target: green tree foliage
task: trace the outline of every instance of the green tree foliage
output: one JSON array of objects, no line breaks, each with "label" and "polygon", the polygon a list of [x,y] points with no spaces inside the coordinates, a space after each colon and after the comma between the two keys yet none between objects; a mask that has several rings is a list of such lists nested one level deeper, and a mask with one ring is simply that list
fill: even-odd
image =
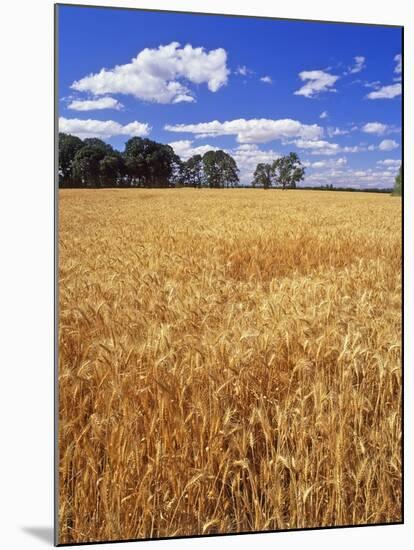
[{"label": "green tree foliage", "polygon": [[124,186],[125,178],[126,175],[125,164],[123,157],[119,152],[115,151],[105,155],[99,163],[100,180],[101,186],[106,187]]},{"label": "green tree foliage", "polygon": [[203,159],[201,155],[197,154],[192,156],[186,161],[182,163],[181,168],[181,172],[180,183],[186,186],[201,187],[203,183]]},{"label": "green tree foliage", "polygon": [[125,145],[124,158],[130,185],[135,186],[144,183],[148,176],[146,157],[148,152],[147,141],[139,137],[135,137],[128,140]]},{"label": "green tree foliage", "polygon": [[305,172],[305,170],[297,154],[292,152],[277,159],[272,163],[259,163],[256,167],[253,178],[252,185],[254,186],[263,186],[266,190],[273,185],[282,187],[283,189],[288,188],[295,188],[297,183],[303,180]]},{"label": "green tree foliage", "polygon": [[234,187],[238,186],[239,180],[239,175],[238,177],[239,170],[235,161],[232,156],[222,151],[217,151],[220,160],[220,164],[222,168],[222,175],[225,188],[226,187]]},{"label": "green tree foliage", "polygon": [[72,177],[72,166],[74,158],[78,150],[82,148],[84,144],[80,138],[64,133],[59,133],[58,146],[58,162],[59,184],[62,188],[73,184]]},{"label": "green tree foliage", "polygon": [[203,156],[195,155],[183,163],[171,146],[135,136],[127,141],[123,153],[114,150],[112,146],[97,138],[88,138],[83,141],[77,137],[66,134],[59,134],[59,186],[64,187],[167,187],[179,184],[199,187],[206,185],[213,187],[233,187],[239,182],[237,165],[233,158],[223,151],[209,151]]},{"label": "green tree foliage", "polygon": [[396,177],[395,178],[393,195],[400,195],[402,194],[403,184],[402,165],[400,165],[399,171]]},{"label": "green tree foliage", "polygon": [[236,163],[233,158],[222,150],[214,151],[212,150],[205,153],[203,157],[203,168],[205,181],[208,186],[213,188],[226,187],[233,187],[238,185],[239,180],[238,173],[239,171]]},{"label": "green tree foliage", "polygon": [[92,147],[98,150],[102,151],[102,153],[107,154],[112,154],[113,150],[112,146],[106,143],[102,140],[98,138],[87,138],[83,140],[83,145],[86,146]]},{"label": "green tree foliage", "polygon": [[305,169],[301,163],[297,154],[292,152],[287,155],[279,158],[274,161],[272,166],[273,172],[273,180],[275,184],[281,186],[283,189],[288,188],[295,188],[297,184],[304,179]]},{"label": "green tree foliage", "polygon": [[253,177],[252,183],[253,187],[260,186],[267,190],[272,184],[272,180],[274,174],[272,165],[267,163],[259,163],[256,167]]},{"label": "green tree foliage", "polygon": [[174,181],[174,175],[178,172],[181,162],[171,146],[152,142],[155,146],[152,153],[147,159],[149,166],[150,177],[149,182],[149,186],[160,186],[164,187],[171,186]]},{"label": "green tree foliage", "polygon": [[124,154],[126,169],[132,186],[138,186],[153,187],[158,186],[169,186],[172,179],[180,163],[179,157],[174,152],[171,146],[158,143],[148,139],[134,137],[127,141]]},{"label": "green tree foliage", "polygon": [[95,145],[84,145],[75,155],[72,167],[73,179],[76,187],[101,187],[101,162],[106,155],[105,151],[102,148]]},{"label": "green tree foliage", "polygon": [[210,187],[220,187],[221,179],[221,172],[217,156],[215,151],[212,150],[205,153],[203,157],[203,168],[205,179],[206,184]]}]

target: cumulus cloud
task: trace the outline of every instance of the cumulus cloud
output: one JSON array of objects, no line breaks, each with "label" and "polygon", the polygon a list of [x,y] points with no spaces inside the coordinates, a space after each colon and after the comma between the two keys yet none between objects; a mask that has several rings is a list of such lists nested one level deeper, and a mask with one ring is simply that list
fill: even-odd
[{"label": "cumulus cloud", "polygon": [[205,144],[206,145],[193,146],[193,142],[190,140],[177,140],[179,141],[170,142],[169,144],[174,150],[177,155],[184,160],[187,160],[194,155],[199,155],[203,156],[207,151],[214,150],[219,150],[216,146]]},{"label": "cumulus cloud", "polygon": [[309,140],[299,139],[294,142],[296,146],[300,149],[310,150],[312,155],[334,155],[340,152],[341,150],[340,146],[335,143],[331,143],[324,140]]},{"label": "cumulus cloud", "polygon": [[252,180],[255,169],[258,163],[271,163],[282,155],[279,152],[271,149],[269,150],[262,150],[255,144],[242,144],[237,147],[226,151],[233,156],[239,168],[240,172],[239,176],[241,184],[250,184]]},{"label": "cumulus cloud", "polygon": [[320,114],[319,118],[323,119],[328,118],[328,113],[326,110],[324,111]]},{"label": "cumulus cloud", "polygon": [[109,69],[103,68],[97,73],[88,75],[74,82],[70,88],[82,92],[88,92],[98,95],[113,93],[128,94],[145,101],[163,103],[193,102],[195,98],[192,92],[183,81],[195,84],[206,84],[210,92],[215,92],[227,83],[229,71],[226,65],[227,53],[223,48],[207,51],[201,47],[193,47],[190,43],[183,47],[177,42],[173,42],[167,45],[162,45],[155,49],[145,48],[129,63]]},{"label": "cumulus cloud", "polygon": [[299,139],[292,142],[300,149],[308,150],[310,154],[315,155],[324,155],[328,156],[335,155],[341,153],[358,153],[367,150],[367,147],[363,145],[345,146],[341,146],[337,143],[333,143],[323,140],[303,140]]},{"label": "cumulus cloud", "polygon": [[377,122],[369,122],[371,123],[367,123],[362,127],[362,131],[366,133],[381,135],[385,133],[387,130],[388,126],[385,124]]},{"label": "cumulus cloud", "polygon": [[172,132],[185,132],[194,134],[198,137],[212,137],[226,135],[235,135],[238,143],[263,143],[279,139],[300,138],[310,140],[319,138],[323,133],[323,129],[319,126],[315,124],[311,125],[303,124],[298,121],[290,119],[251,119],[247,120],[242,118],[229,121],[221,122],[217,120],[203,123],[170,125],[166,125],[165,129]]},{"label": "cumulus cloud", "polygon": [[348,163],[346,157],[341,157],[337,159],[333,159],[321,160],[312,162],[308,162],[307,165],[309,168],[324,169],[344,166]]},{"label": "cumulus cloud", "polygon": [[387,139],[386,139],[381,141],[378,147],[379,150],[384,151],[389,151],[398,148],[398,144],[395,140]]},{"label": "cumulus cloud", "polygon": [[342,148],[342,151],[346,153],[358,153],[364,151],[365,151],[368,149],[364,146],[360,145],[356,145],[354,146],[346,146]]},{"label": "cumulus cloud", "polygon": [[83,120],[75,118],[70,119],[59,117],[59,131],[77,136],[83,139],[91,137],[108,138],[118,135],[123,135],[133,137],[143,137],[149,134],[151,129],[148,124],[135,121],[128,124],[124,125],[112,120],[108,120],[104,121],[91,119]]},{"label": "cumulus cloud", "polygon": [[271,77],[267,75],[262,77],[261,76],[260,81],[261,81],[268,84],[272,84],[273,81]]},{"label": "cumulus cloud", "polygon": [[365,67],[365,57],[363,56],[355,56],[354,59],[354,65],[348,68],[348,71],[344,74],[355,74],[361,72]]},{"label": "cumulus cloud", "polygon": [[309,98],[317,97],[321,92],[330,91],[330,92],[337,91],[333,87],[335,83],[339,78],[339,76],[334,75],[322,70],[313,70],[309,71],[303,71],[298,74],[300,78],[305,84],[298,90],[293,93],[296,95],[300,95]]},{"label": "cumulus cloud", "polygon": [[399,168],[399,167],[401,164],[401,160],[397,159],[383,159],[385,160],[381,160],[377,161],[377,164],[381,166],[384,166],[394,168]]},{"label": "cumulus cloud", "polygon": [[372,187],[379,188],[389,188],[393,187],[395,175],[395,170],[387,169],[380,170],[371,168],[363,170],[359,169],[348,168],[344,166],[334,166],[322,171],[317,170],[307,174],[305,182],[305,185],[323,185],[332,184],[339,187],[368,188]]},{"label": "cumulus cloud", "polygon": [[72,100],[70,104],[68,105],[68,109],[79,111],[101,110],[106,109],[112,109],[119,110],[124,106],[119,101],[114,98],[107,96],[90,100]]},{"label": "cumulus cloud", "polygon": [[366,96],[370,100],[381,99],[392,99],[401,95],[402,93],[401,75],[402,71],[402,58],[401,54],[397,54],[394,58],[396,65],[394,69],[394,72],[397,76],[393,79],[395,83],[387,85],[381,85],[379,81],[364,84],[368,87],[374,88],[375,89]]},{"label": "cumulus cloud", "polygon": [[371,100],[378,99],[392,99],[396,97],[401,95],[402,89],[401,83],[396,83],[389,85],[383,86],[369,93],[366,97]]},{"label": "cumulus cloud", "polygon": [[341,135],[345,135],[349,133],[349,130],[341,129],[337,127],[328,127],[327,129],[327,133],[329,137],[333,137]]}]

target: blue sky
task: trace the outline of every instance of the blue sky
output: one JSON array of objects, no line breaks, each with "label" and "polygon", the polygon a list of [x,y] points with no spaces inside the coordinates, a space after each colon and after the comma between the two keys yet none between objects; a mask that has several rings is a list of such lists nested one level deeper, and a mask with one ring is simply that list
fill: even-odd
[{"label": "blue sky", "polygon": [[232,154],[238,163],[242,183],[249,183],[256,164],[269,161],[290,151],[296,151],[307,168],[305,185],[328,184],[361,187],[391,187],[401,158],[401,28],[261,19],[62,6],[59,10],[59,125],[61,130],[82,137],[98,136],[121,150],[131,136],[144,136],[171,145],[183,159],[212,148],[222,148]]}]

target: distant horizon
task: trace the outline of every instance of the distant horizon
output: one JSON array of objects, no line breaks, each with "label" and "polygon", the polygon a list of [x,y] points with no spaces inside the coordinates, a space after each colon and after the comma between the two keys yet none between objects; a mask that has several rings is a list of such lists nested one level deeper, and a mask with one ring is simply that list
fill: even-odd
[{"label": "distant horizon", "polygon": [[[383,192],[393,192],[393,182],[390,187],[359,187],[354,185],[346,186],[334,186],[333,188],[329,189],[329,186],[334,184],[325,183],[321,184],[315,183],[306,183],[306,176],[304,182],[291,189],[317,190],[331,190],[350,191]],[[260,188],[260,185],[254,186],[251,182],[245,181],[240,181],[236,188]],[[113,148],[116,152],[123,154],[125,147],[125,142],[123,149],[114,147]],[[90,136],[90,139],[100,139],[109,145],[109,142],[95,136]],[[171,185],[171,187],[182,188],[187,185],[177,184],[175,185]],[[116,189],[119,186],[107,186],[106,188]],[[277,158],[276,156],[267,160],[271,162]],[[66,183],[65,188],[71,188]],[[306,169],[308,167],[306,162],[304,163]],[[397,167],[395,175],[399,172]],[[163,185],[158,188],[165,188]],[[79,187],[71,187],[75,189]],[[272,188],[277,189],[277,186]],[[67,135],[73,135],[72,133]],[[94,186],[89,188],[95,188]],[[145,188],[145,186],[141,186],[141,187]],[[201,187],[206,187],[205,185]]]},{"label": "distant horizon", "polygon": [[268,162],[290,151],[296,151],[307,169],[303,186],[332,185],[336,187],[391,188],[401,163],[402,58],[401,27],[226,16],[142,10],[59,5],[59,92],[59,130],[80,137],[99,137],[120,151],[129,137],[139,136],[170,145],[183,160],[211,149],[222,149],[232,155],[240,169],[241,186],[248,185],[258,162]]}]

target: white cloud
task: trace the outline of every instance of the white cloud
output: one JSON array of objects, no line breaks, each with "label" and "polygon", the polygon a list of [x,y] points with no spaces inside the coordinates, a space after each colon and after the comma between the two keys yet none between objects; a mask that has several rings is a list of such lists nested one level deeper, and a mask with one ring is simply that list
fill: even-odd
[{"label": "white cloud", "polygon": [[361,152],[366,150],[366,147],[360,145],[357,145],[353,146],[346,146],[342,148],[342,151],[346,153],[356,153]]},{"label": "white cloud", "polygon": [[115,121],[111,120],[102,121],[90,119],[84,120],[75,118],[70,119],[59,117],[59,131],[77,136],[82,139],[90,137],[107,138],[118,135],[134,136],[143,137],[149,134],[151,129],[148,124],[135,121],[125,125],[122,125]]},{"label": "white cloud", "polygon": [[184,80],[197,84],[207,84],[209,90],[214,92],[227,83],[229,71],[226,65],[227,53],[222,47],[208,52],[202,47],[194,47],[188,44],[183,47],[177,42],[173,42],[167,45],[162,45],[155,49],[145,48],[129,63],[122,65],[118,65],[111,69],[102,68],[99,73],[91,74],[80,79],[72,84],[71,88],[81,92],[90,92],[96,95],[112,93],[128,94],[145,101],[164,103],[191,102],[195,100],[193,94],[189,88],[179,80]]},{"label": "white cloud", "polygon": [[206,144],[194,147],[192,140],[177,140],[179,141],[170,142],[169,144],[174,150],[177,155],[183,160],[187,160],[194,155],[199,155],[203,156],[207,151],[214,150],[218,150],[218,148],[214,146]]},{"label": "white cloud", "polygon": [[[380,81],[376,81],[368,82],[370,81],[365,81],[363,85],[364,85],[364,87],[377,89],[381,87],[381,83]],[[359,82],[361,81],[357,81],[355,82]]]},{"label": "white cloud", "polygon": [[228,150],[227,152],[232,155],[236,162],[240,171],[239,177],[242,184],[250,184],[253,178],[253,174],[258,163],[271,163],[281,156],[280,153],[274,150],[261,150],[256,144],[242,144],[236,148]]},{"label": "white cloud", "polygon": [[326,110],[324,111],[320,114],[319,118],[323,119],[328,118],[328,113]]},{"label": "white cloud", "polygon": [[374,88],[374,91],[370,92],[366,97],[373,100],[378,99],[392,99],[401,95],[402,93],[401,75],[402,71],[402,58],[401,54],[397,54],[394,58],[396,65],[393,73],[397,75],[394,79],[395,84],[383,85],[378,81],[370,83],[369,82],[365,83],[365,86]]},{"label": "white cloud", "polygon": [[332,184],[338,187],[369,188],[389,188],[393,187],[395,175],[395,171],[388,169],[382,170],[368,169],[364,170],[348,168],[339,166],[330,168],[322,171],[313,171],[306,175],[305,185],[323,185]]},{"label": "white cloud", "polygon": [[327,129],[327,133],[329,137],[332,137],[341,135],[345,135],[349,133],[349,130],[339,129],[341,128],[335,127],[328,127]]},{"label": "white cloud", "polygon": [[303,71],[299,73],[300,79],[306,83],[298,90],[293,93],[296,95],[301,95],[305,97],[310,98],[317,96],[320,92],[329,91],[331,92],[336,91],[333,87],[335,83],[340,77],[333,75],[321,70],[313,70],[311,71]]},{"label": "white cloud", "polygon": [[114,98],[107,96],[90,100],[80,100],[78,99],[70,101],[72,102],[68,105],[68,109],[80,111],[100,110],[105,109],[112,109],[119,110],[124,106],[119,101]]},{"label": "white cloud", "polygon": [[399,168],[399,167],[401,164],[401,160],[397,159],[386,159],[377,161],[377,162],[378,165],[390,167],[395,168]]},{"label": "white cloud", "polygon": [[317,161],[308,163],[309,168],[315,168],[320,169],[325,168],[329,168],[345,166],[347,164],[347,160],[345,156],[337,159],[330,159]]},{"label": "white cloud", "polygon": [[381,141],[378,147],[379,150],[384,151],[389,151],[398,148],[398,143],[394,140],[386,139]]},{"label": "white cloud", "polygon": [[195,134],[199,137],[230,135],[235,135],[238,143],[263,143],[278,139],[301,138],[310,140],[319,138],[323,133],[323,129],[319,126],[315,124],[311,125],[303,124],[298,121],[290,119],[281,119],[277,120],[267,119],[237,119],[229,121],[221,122],[217,120],[204,123],[170,125],[166,125],[164,129],[174,132],[185,132]]},{"label": "white cloud", "polygon": [[348,68],[348,71],[344,74],[355,74],[361,72],[365,67],[365,57],[363,56],[358,56],[354,57],[354,64],[353,66]]},{"label": "white cloud", "polygon": [[272,84],[273,82],[272,78],[269,76],[267,75],[262,77],[261,76],[260,81],[261,81],[265,83]]},{"label": "white cloud", "polygon": [[358,153],[367,150],[367,147],[363,145],[345,146],[341,146],[337,143],[333,143],[323,140],[302,140],[300,139],[293,142],[299,149],[309,150],[310,154],[315,155],[327,155],[325,156],[335,155],[341,153]]},{"label": "white cloud", "polygon": [[396,66],[393,73],[400,74],[402,73],[402,56],[401,54],[397,54],[394,58],[395,63],[396,61]]},{"label": "white cloud", "polygon": [[341,150],[340,146],[335,143],[331,143],[324,140],[309,140],[299,139],[294,142],[296,146],[300,149],[309,149],[312,155],[334,155],[340,152]]},{"label": "white cloud", "polygon": [[395,97],[400,96],[402,91],[401,83],[396,83],[389,85],[383,86],[376,90],[369,93],[366,97],[369,99],[391,99]]},{"label": "white cloud", "polygon": [[387,131],[388,127],[387,125],[379,122],[370,122],[368,123],[367,123],[361,128],[363,132],[373,134],[381,135],[385,133]]}]

